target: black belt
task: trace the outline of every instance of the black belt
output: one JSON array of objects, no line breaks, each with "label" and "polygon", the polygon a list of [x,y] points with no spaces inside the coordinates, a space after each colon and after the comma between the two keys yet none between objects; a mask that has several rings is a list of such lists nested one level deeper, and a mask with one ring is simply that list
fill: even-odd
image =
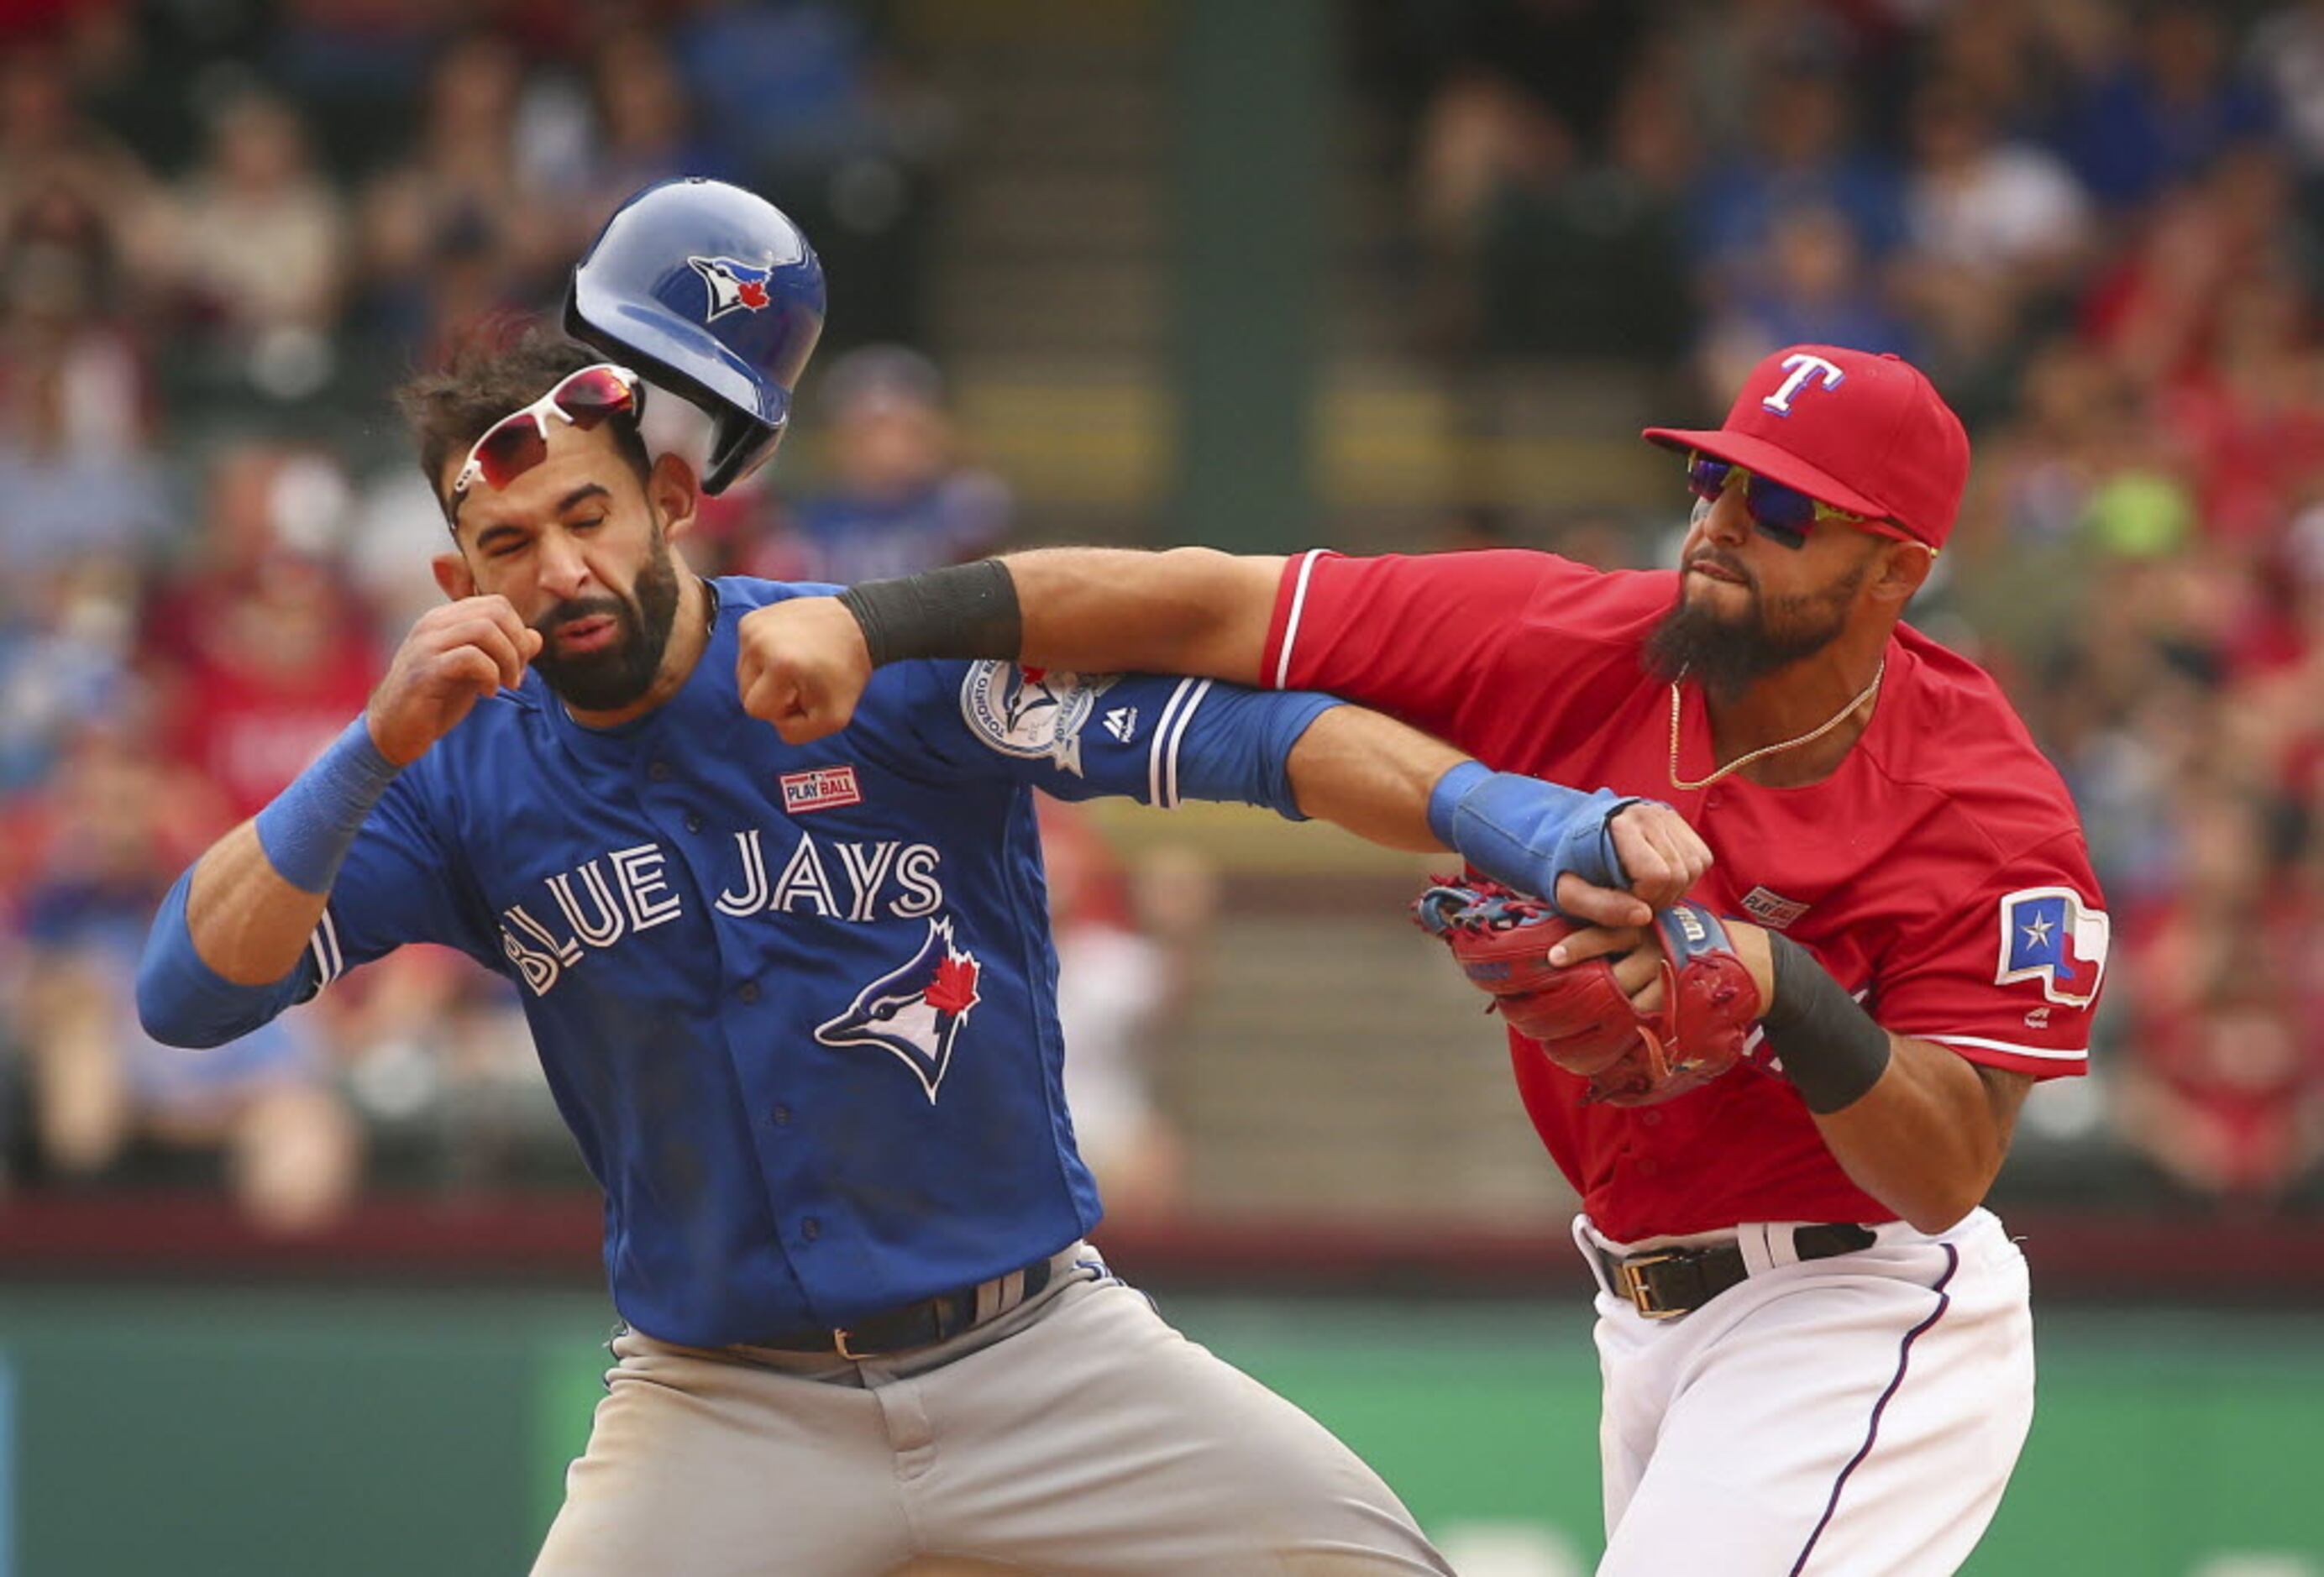
[{"label": "black belt", "polygon": [[[1621,1255],[1593,1250],[1614,1295],[1630,1303],[1644,1318],[1670,1319],[1692,1312],[1748,1278],[1749,1271],[1740,1248],[1731,1241],[1696,1247],[1679,1247]],[[1853,1222],[1804,1225],[1791,1231],[1796,1259],[1806,1262],[1870,1248],[1877,1239],[1874,1231]]]},{"label": "black belt", "polygon": [[864,1316],[843,1328],[815,1329],[754,1341],[742,1344],[789,1352],[830,1353],[853,1360],[888,1355],[939,1342],[1014,1309],[1041,1292],[1052,1280],[1052,1259],[1045,1259],[979,1286],[940,1295]]}]

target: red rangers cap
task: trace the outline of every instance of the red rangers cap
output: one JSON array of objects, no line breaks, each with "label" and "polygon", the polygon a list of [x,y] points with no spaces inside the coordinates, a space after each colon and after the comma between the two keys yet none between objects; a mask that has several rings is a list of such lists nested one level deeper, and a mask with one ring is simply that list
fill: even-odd
[{"label": "red rangers cap", "polygon": [[1703,432],[1650,427],[1643,437],[1676,451],[1695,450],[1738,466],[1848,512],[1893,522],[1932,549],[1941,547],[1954,524],[1969,466],[1969,443],[1962,424],[1922,373],[1897,356],[1818,344],[1778,349],[1762,360],[1748,376],[1720,429]]}]

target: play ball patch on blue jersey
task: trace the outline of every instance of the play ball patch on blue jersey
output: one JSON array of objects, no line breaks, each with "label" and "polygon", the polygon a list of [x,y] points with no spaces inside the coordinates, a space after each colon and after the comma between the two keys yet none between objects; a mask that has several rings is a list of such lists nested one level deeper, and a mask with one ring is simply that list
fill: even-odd
[{"label": "play ball patch on blue jersey", "polygon": [[853,806],[862,803],[862,796],[854,767],[842,764],[781,775],[779,782],[786,812],[794,816],[808,811]]}]

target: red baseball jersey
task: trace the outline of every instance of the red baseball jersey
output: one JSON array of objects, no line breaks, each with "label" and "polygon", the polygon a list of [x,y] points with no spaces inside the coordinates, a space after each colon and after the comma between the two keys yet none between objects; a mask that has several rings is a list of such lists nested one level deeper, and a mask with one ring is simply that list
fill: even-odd
[{"label": "red baseball jersey", "polygon": [[[1645,670],[1642,642],[1678,595],[1675,572],[1599,572],[1543,552],[1499,551],[1361,559],[1314,551],[1289,562],[1277,598],[1263,670],[1272,686],[1328,691],[1398,716],[1501,770],[1668,801],[1699,830],[1717,861],[1692,897],[1720,912],[1782,931],[1809,949],[1886,1028],[1941,1043],[1971,1061],[2045,1078],[2086,1071],[2090,1019],[2106,964],[2108,924],[2069,792],[1987,674],[1925,636],[1899,625],[1873,719],[1833,774],[1814,785],[1774,789],[1732,777],[1692,793],[1674,787],[1670,764],[1673,688]],[[1886,1222],[1895,1214],[1849,1180],[1756,1035],[1751,1061],[1699,1090],[1649,1109],[1582,1104],[1586,1082],[1554,1066],[1530,1040],[1509,1037],[1518,1088],[1536,1129],[1601,1231],[1625,1241],[1769,1221]],[[1700,693],[1679,692],[1679,776],[1698,781],[1716,768]]]}]

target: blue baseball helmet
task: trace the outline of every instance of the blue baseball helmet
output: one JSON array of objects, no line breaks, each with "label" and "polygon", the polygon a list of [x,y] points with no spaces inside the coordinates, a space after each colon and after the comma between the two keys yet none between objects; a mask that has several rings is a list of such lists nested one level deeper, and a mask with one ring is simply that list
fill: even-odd
[{"label": "blue baseball helmet", "polygon": [[714,495],[747,475],[773,455],[788,424],[794,387],[819,337],[826,307],[822,267],[800,229],[771,203],[741,187],[689,176],[657,182],[632,196],[613,214],[574,269],[565,313],[566,330],[704,408],[713,418],[712,441],[702,486]]}]

